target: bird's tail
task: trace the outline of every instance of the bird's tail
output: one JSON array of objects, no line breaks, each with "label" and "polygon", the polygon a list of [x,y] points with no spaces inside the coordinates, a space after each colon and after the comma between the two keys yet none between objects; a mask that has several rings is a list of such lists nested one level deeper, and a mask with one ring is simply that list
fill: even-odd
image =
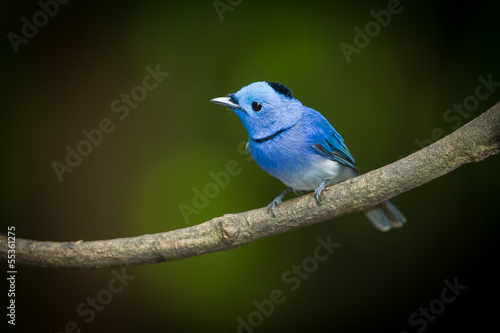
[{"label": "bird's tail", "polygon": [[397,228],[402,227],[406,220],[405,216],[389,201],[386,201],[381,203],[374,207],[364,210],[363,212],[365,215],[375,227],[381,231],[388,231],[393,227]]}]

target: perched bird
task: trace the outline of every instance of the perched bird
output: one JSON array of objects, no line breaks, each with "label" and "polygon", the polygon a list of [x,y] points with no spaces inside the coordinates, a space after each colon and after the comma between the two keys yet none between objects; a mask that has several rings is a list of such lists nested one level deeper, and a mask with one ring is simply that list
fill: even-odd
[{"label": "perched bird", "polygon": [[[252,83],[227,97],[214,98],[210,101],[230,108],[239,116],[249,135],[247,146],[253,158],[265,171],[282,181],[288,188],[271,202],[268,207],[273,214],[275,208],[290,191],[315,191],[316,200],[320,203],[322,190],[327,186],[341,182],[358,175],[354,160],[340,135],[320,112],[305,106],[298,100],[294,98],[290,89],[281,83],[261,81]],[[389,200],[363,212],[378,230],[386,231],[393,227],[400,227],[407,221],[402,213]]]}]

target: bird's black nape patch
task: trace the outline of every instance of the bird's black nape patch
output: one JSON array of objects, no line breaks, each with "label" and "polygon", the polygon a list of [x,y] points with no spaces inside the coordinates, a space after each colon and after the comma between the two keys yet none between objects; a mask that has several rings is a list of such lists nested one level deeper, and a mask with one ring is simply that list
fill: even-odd
[{"label": "bird's black nape patch", "polygon": [[265,82],[268,84],[278,93],[283,95],[291,99],[293,99],[293,94],[291,90],[289,88],[282,84],[277,82]]}]

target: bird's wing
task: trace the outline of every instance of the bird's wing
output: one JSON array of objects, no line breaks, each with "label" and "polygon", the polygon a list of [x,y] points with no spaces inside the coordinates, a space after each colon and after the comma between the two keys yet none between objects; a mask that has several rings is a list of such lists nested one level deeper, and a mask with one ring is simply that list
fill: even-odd
[{"label": "bird's wing", "polygon": [[355,170],[358,169],[354,166],[355,162],[344,142],[343,139],[328,121],[322,117],[320,125],[317,129],[319,129],[316,135],[316,142],[312,146],[313,150],[320,155],[324,157],[338,162]]},{"label": "bird's wing", "polygon": [[355,170],[357,170],[357,169],[349,158],[349,157],[340,153],[334,149],[331,151],[323,146],[322,144],[313,144],[312,147],[315,152],[324,157],[338,162]]}]

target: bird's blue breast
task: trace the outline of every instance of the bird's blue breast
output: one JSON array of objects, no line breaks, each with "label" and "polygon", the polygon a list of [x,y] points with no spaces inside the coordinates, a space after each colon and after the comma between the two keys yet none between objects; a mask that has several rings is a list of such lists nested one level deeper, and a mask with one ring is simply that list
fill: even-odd
[{"label": "bird's blue breast", "polygon": [[297,125],[277,135],[271,139],[263,142],[259,142],[249,139],[249,145],[250,151],[254,159],[265,171],[281,180],[291,177],[309,167],[309,154],[306,139],[298,130]]},{"label": "bird's blue breast", "polygon": [[[326,142],[332,142],[344,147],[342,139],[335,130],[321,114],[309,108],[304,108],[307,109],[302,118],[293,126],[270,136],[268,140],[249,140],[249,148],[254,159],[266,172],[279,179],[287,185],[299,190],[308,190],[316,188],[323,180],[337,177],[343,170],[343,166],[339,163],[318,153],[313,147],[316,144],[321,143],[330,148]],[[346,148],[348,159],[352,159]]]}]

